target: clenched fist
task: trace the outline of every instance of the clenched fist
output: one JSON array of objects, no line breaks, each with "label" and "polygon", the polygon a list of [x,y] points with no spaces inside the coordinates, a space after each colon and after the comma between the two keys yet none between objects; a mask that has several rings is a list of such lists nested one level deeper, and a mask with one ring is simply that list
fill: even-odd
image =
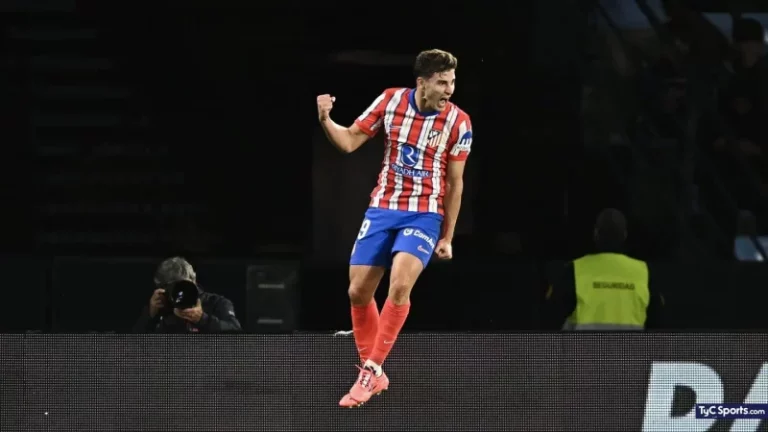
[{"label": "clenched fist", "polygon": [[452,246],[451,242],[445,239],[440,239],[436,245],[435,252],[439,259],[448,260],[452,259]]},{"label": "clenched fist", "polygon": [[333,103],[335,102],[335,98],[327,94],[317,96],[317,105],[319,121],[322,122],[329,118],[329,114],[333,107]]}]

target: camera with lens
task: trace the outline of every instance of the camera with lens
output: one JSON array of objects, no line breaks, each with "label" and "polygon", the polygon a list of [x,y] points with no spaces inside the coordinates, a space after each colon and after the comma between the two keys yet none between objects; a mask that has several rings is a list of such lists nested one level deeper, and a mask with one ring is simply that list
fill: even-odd
[{"label": "camera with lens", "polygon": [[170,284],[165,289],[166,302],[168,306],[166,313],[172,313],[174,309],[187,309],[196,306],[199,298],[199,292],[198,287],[194,282],[187,280],[180,280]]}]

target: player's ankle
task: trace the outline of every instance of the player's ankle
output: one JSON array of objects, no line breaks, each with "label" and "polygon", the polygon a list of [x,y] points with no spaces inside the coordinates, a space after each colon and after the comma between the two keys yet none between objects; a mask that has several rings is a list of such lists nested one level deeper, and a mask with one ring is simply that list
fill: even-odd
[{"label": "player's ankle", "polygon": [[376,376],[379,377],[382,375],[383,371],[381,365],[377,364],[369,359],[367,360],[366,360],[363,367],[373,371]]}]

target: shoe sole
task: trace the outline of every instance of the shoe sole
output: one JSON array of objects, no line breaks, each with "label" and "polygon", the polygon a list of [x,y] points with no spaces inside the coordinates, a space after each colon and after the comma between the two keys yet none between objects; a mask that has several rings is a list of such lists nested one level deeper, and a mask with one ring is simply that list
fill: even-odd
[{"label": "shoe sole", "polygon": [[[361,403],[347,407],[348,409],[358,408],[365,404],[365,402],[361,402]],[[378,396],[382,394],[384,391],[388,391],[385,389],[379,392],[374,394],[374,396]]]}]

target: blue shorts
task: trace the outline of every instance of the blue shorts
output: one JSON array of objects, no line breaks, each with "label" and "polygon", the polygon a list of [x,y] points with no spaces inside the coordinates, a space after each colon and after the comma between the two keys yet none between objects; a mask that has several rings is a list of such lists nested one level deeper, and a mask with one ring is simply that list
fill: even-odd
[{"label": "blue shorts", "polygon": [[437,213],[401,211],[376,208],[369,208],[366,213],[351,254],[350,265],[360,265],[390,267],[394,256],[398,252],[405,252],[415,256],[421,260],[425,269],[433,253],[440,234],[443,217]]}]

